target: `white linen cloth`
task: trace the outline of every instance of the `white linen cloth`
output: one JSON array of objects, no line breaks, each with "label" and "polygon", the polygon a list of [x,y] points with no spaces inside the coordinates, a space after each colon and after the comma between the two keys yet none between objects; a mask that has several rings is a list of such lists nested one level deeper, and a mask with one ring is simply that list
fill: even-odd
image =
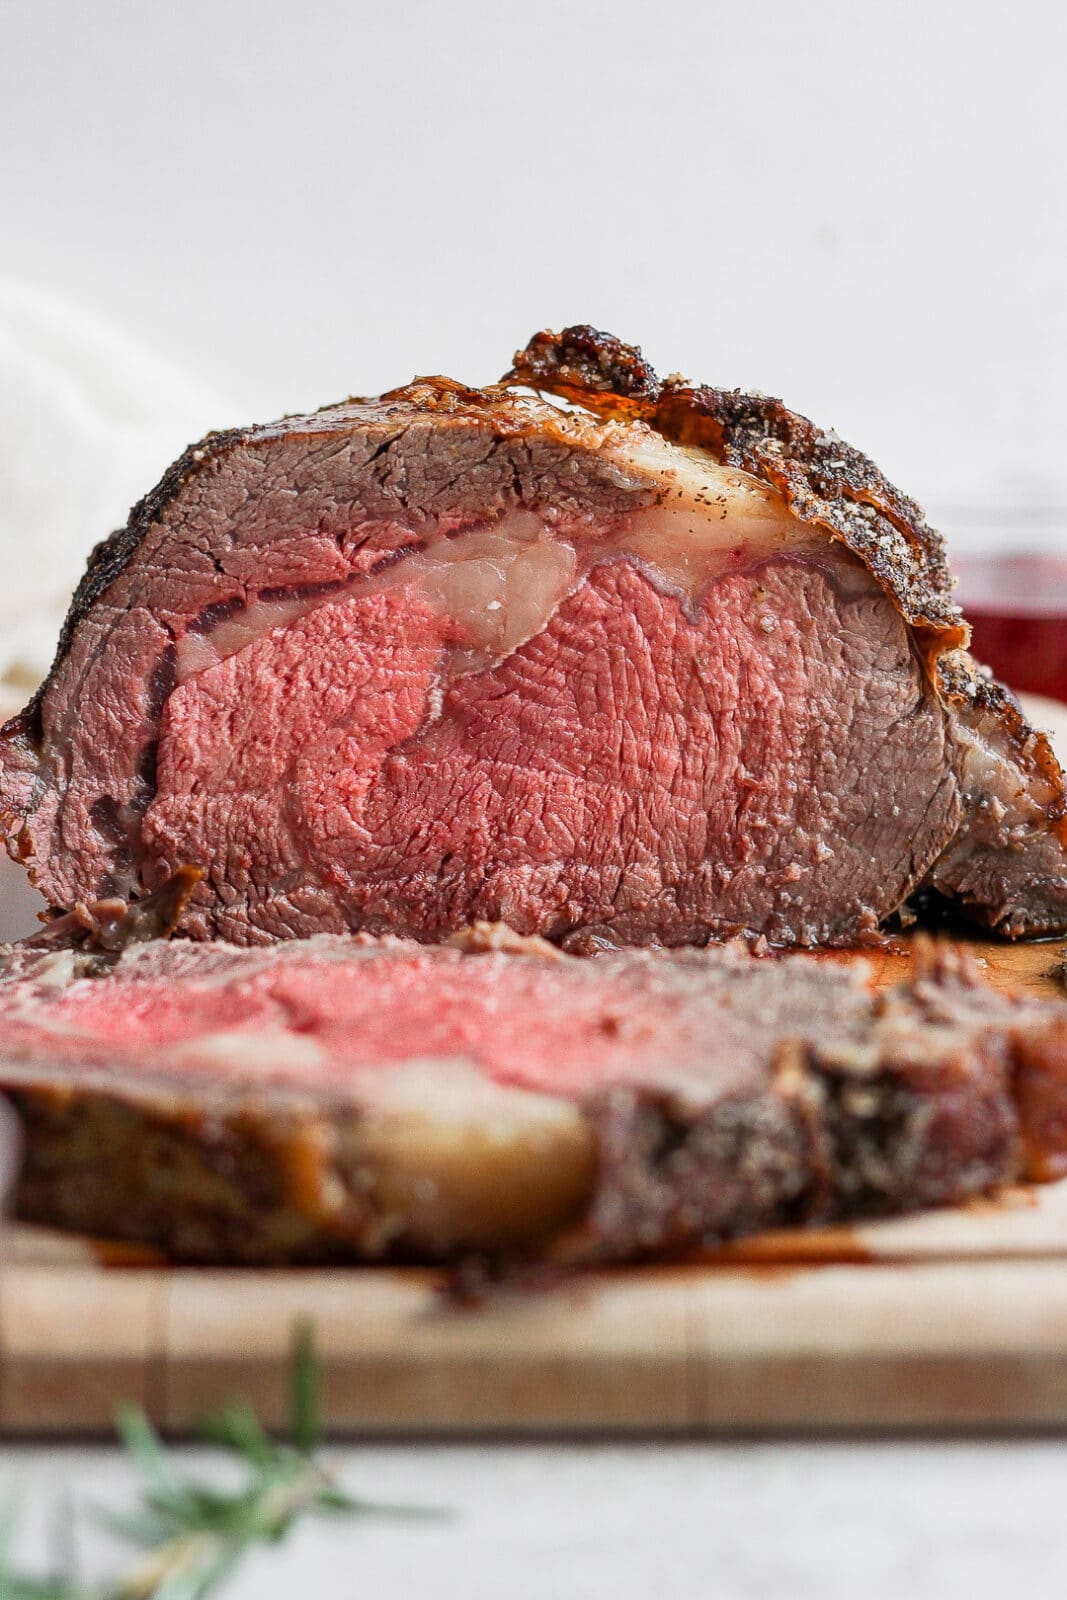
[{"label": "white linen cloth", "polygon": [[[189,441],[236,420],[232,409],[170,363],[135,344],[121,329],[31,286],[0,280],[0,720],[18,710],[48,669],[67,604],[93,546],[126,519],[130,505],[142,496]],[[22,870],[0,856],[0,940],[30,932],[41,903]]]},{"label": "white linen cloth", "polygon": [[126,520],[130,505],[145,493],[190,440],[235,420],[223,403],[171,364],[134,344],[121,330],[31,286],[0,280],[0,697],[21,701],[49,667],[63,613],[93,545]]}]

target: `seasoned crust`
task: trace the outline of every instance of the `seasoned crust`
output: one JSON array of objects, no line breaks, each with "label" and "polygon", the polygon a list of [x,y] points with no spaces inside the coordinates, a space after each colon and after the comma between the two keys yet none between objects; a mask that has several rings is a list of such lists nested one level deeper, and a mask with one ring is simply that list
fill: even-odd
[{"label": "seasoned crust", "polygon": [[952,595],[953,585],[943,537],[926,522],[920,506],[893,486],[868,457],[772,397],[694,385],[674,375],[661,382],[638,348],[585,325],[537,333],[517,355],[503,381],[556,395],[605,416],[644,421],[675,443],[703,448],[722,464],[745,471],[781,492],[795,515],[839,540],[865,564],[911,625],[938,694],[969,720],[995,724],[998,738],[1023,771],[1049,794],[1043,809],[1059,837],[1067,846],[1067,784],[1049,739],[1030,725],[1013,695],[967,654],[971,630]]},{"label": "seasoned crust", "polygon": [[858,555],[916,630],[933,634],[938,649],[966,646],[970,631],[952,597],[952,581],[942,537],[926,523],[919,506],[889,483],[869,458],[771,397],[692,384],[674,375],[661,382],[638,349],[585,325],[536,334],[517,355],[504,381],[548,392],[604,415],[644,421],[675,443],[705,449],[721,464],[747,472],[780,491],[798,519],[823,529]]}]

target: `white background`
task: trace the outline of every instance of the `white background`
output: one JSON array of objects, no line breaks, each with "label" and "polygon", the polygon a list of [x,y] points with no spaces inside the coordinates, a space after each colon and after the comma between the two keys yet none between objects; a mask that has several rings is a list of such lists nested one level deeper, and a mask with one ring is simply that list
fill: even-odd
[{"label": "white background", "polygon": [[418,370],[491,380],[536,327],[588,320],[641,344],[659,369],[774,392],[875,455],[904,488],[936,507],[1067,503],[1065,79],[1067,8],[1055,0],[833,0],[681,3],[623,0],[413,0],[400,4],[104,0],[4,0],[0,66],[0,219],[4,271],[106,315],[200,379],[222,404],[204,423],[248,420],[402,383]]},{"label": "white background", "polygon": [[[0,630],[31,663],[90,541],[106,532],[194,433],[401,383],[420,370],[491,380],[536,327],[587,319],[641,344],[660,370],[775,392],[869,451],[963,543],[998,519],[1023,540],[1067,541],[1067,184],[1064,180],[1067,6],[1036,0],[834,0],[680,3],[341,3],[0,0],[0,495]],[[696,1600],[722,1596],[1055,1594],[1063,1588],[1064,1445],[1020,1442],[932,1445],[393,1448],[350,1462],[355,1486],[454,1506],[461,1515],[442,1529],[325,1531],[257,1567],[242,1594],[378,1594]],[[5,1449],[0,1476],[67,1477],[96,1500],[121,1490],[114,1458]]]}]

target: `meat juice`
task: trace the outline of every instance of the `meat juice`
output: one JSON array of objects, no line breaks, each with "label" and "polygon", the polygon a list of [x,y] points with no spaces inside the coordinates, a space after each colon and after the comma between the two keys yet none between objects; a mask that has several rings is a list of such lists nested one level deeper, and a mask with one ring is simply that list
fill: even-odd
[{"label": "meat juice", "polygon": [[1016,690],[1040,694],[1067,701],[1067,556],[1042,553],[967,558],[957,564],[960,579],[957,596],[973,628],[972,650],[978,660],[992,668],[996,676]]}]

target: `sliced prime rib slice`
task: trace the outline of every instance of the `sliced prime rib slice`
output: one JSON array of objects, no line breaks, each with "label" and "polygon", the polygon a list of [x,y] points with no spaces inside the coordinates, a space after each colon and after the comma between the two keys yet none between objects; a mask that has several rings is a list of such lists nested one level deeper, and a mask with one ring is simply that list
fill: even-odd
[{"label": "sliced prime rib slice", "polygon": [[0,980],[0,1086],[24,1120],[26,1156],[17,1205],[27,1219],[153,1243],[180,1257],[214,1261],[354,1257],[453,1258],[474,1252],[545,1255],[558,1260],[614,1259],[723,1239],[771,1225],[874,1214],[960,1200],[1023,1174],[1062,1171],[1067,1074],[1067,1003],[1014,1001],[993,991],[957,960],[929,955],[916,980],[876,997],[853,964],[755,957],[735,945],[681,953],[629,951],[582,959],[534,941],[488,935],[462,948],[331,934],[257,949],[190,940],[132,946],[116,959],[71,950],[9,949]]},{"label": "sliced prime rib slice", "polygon": [[[52,675],[0,748],[0,807],[10,844],[54,907],[151,891],[184,862],[205,872],[180,930],[248,943],[357,928],[433,941],[480,917],[561,942],[681,945],[748,931],[784,944],[847,943],[870,934],[920,892],[936,891],[991,928],[1013,936],[1067,926],[1064,778],[1047,743],[969,659],[940,539],[865,458],[772,400],[657,380],[636,351],[584,328],[534,339],[505,384],[479,392],[441,378],[263,427],[212,436],[184,456],[93,557],[68,619]],[[511,388],[522,383],[555,392],[577,410]]]}]

